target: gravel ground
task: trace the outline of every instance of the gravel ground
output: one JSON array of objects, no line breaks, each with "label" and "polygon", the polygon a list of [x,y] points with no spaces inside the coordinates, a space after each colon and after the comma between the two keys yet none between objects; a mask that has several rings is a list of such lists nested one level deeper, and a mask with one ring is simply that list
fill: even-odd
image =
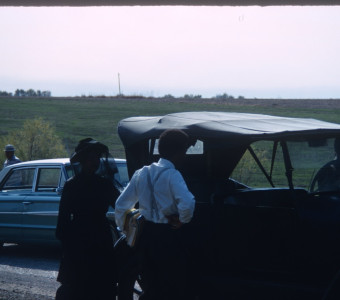
[{"label": "gravel ground", "polygon": [[[55,293],[60,285],[56,280],[58,274],[60,249],[51,247],[32,246],[32,247],[9,244],[5,244],[0,253],[0,300],[50,300],[55,298]],[[134,300],[138,300],[137,295]]]},{"label": "gravel ground", "polygon": [[30,300],[41,300],[54,299],[55,293],[60,284],[56,280],[59,263],[59,254],[58,249],[43,247],[28,247],[6,244],[5,245],[1,252],[0,261],[0,300],[17,300],[21,299]]}]

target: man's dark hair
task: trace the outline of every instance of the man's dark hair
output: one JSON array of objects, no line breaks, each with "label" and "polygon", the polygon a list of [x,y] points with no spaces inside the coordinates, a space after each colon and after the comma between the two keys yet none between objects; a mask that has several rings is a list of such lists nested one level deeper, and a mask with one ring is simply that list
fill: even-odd
[{"label": "man's dark hair", "polygon": [[161,157],[166,159],[170,159],[175,155],[179,153],[185,153],[189,146],[189,137],[184,131],[177,129],[170,129],[165,131],[164,131],[161,135],[159,139],[158,150]]}]

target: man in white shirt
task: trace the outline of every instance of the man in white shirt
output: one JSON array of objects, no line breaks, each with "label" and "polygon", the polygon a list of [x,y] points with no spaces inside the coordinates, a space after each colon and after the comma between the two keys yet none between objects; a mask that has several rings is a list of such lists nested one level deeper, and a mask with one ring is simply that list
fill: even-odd
[{"label": "man in white shirt", "polygon": [[[188,189],[182,175],[177,169],[184,160],[186,151],[189,146],[189,136],[181,130],[167,130],[160,136],[158,148],[161,157],[159,161],[136,171],[129,184],[117,200],[115,207],[115,216],[117,225],[123,229],[125,212],[133,208],[138,201],[140,211],[146,220],[141,239],[141,246],[143,254],[143,273],[147,278],[148,288],[140,299],[188,299],[186,288],[186,267],[187,263],[184,249],[183,249],[180,236],[183,224],[189,223],[193,216],[195,205],[195,198]],[[152,195],[153,190],[154,202]]]}]

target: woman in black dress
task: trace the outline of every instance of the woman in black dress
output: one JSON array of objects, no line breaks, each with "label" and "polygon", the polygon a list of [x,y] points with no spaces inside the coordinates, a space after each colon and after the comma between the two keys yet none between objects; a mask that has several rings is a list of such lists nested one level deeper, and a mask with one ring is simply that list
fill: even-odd
[{"label": "woman in black dress", "polygon": [[56,236],[61,241],[63,253],[60,264],[59,272],[57,280],[62,284],[57,293],[56,299],[80,299],[84,300],[103,299],[114,299],[115,295],[116,270],[114,264],[113,241],[109,222],[106,217],[109,205],[113,206],[119,194],[112,181],[95,174],[100,164],[100,157],[108,154],[108,147],[92,139],[88,138],[80,141],[71,158],[71,163],[80,162],[81,171],[65,183],[60,203]]}]

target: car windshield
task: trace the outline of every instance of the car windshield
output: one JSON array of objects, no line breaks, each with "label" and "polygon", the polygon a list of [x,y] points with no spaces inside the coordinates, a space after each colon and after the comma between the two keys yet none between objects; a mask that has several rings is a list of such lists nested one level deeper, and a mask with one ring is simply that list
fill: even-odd
[{"label": "car windshield", "polygon": [[[334,148],[334,138],[306,141],[295,141],[287,142],[292,173],[292,182],[295,188],[302,188],[312,192],[323,191],[331,191],[340,189],[339,172],[339,162],[336,158],[336,154]],[[276,143],[272,141],[260,141],[252,144],[245,153],[234,170],[231,176],[234,179],[246,185],[254,188],[283,187],[288,187],[289,183],[286,174],[285,162],[283,152],[280,143]]]},{"label": "car windshield", "polygon": [[[109,158],[108,161],[108,165],[115,179],[119,184],[121,188],[125,187],[128,183],[129,181],[126,163],[125,160],[123,160],[116,162],[113,158]],[[75,164],[66,166],[66,170],[68,178],[70,178],[80,171],[80,164],[76,163]],[[107,174],[107,170],[106,165],[103,158],[102,158],[100,166],[97,171],[96,173],[102,176],[107,177],[111,177],[111,174]]]},{"label": "car windshield", "polygon": [[65,167],[67,174],[67,178],[70,178],[74,176],[74,170],[72,166],[70,165],[66,165]]},{"label": "car windshield", "polygon": [[127,185],[129,182],[129,178],[126,163],[124,162],[125,163],[118,162],[117,165],[118,173],[115,174],[115,177],[118,182],[120,182],[123,187],[127,186]]}]

